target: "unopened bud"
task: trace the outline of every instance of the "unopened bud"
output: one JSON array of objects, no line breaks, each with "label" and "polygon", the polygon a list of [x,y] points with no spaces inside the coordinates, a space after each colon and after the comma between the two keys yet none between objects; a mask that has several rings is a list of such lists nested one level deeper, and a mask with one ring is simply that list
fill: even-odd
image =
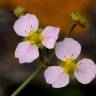
[{"label": "unopened bud", "polygon": [[81,27],[85,27],[87,23],[87,21],[85,17],[79,14],[81,13],[78,12],[72,12],[71,15],[72,20],[76,23],[80,25]]},{"label": "unopened bud", "polygon": [[15,15],[18,17],[23,16],[26,12],[25,8],[20,6],[17,7],[13,10]]}]

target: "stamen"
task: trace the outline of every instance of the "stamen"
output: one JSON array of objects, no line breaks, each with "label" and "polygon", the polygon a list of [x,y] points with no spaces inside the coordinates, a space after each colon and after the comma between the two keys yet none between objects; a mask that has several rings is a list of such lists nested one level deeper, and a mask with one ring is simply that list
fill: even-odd
[{"label": "stamen", "polygon": [[73,61],[71,57],[69,57],[64,60],[66,61],[63,61],[60,63],[64,70],[64,72],[71,73],[75,73],[73,72],[77,71],[77,66],[74,61]]},{"label": "stamen", "polygon": [[33,44],[35,44],[40,45],[41,41],[42,41],[43,37],[41,33],[34,32],[30,32],[28,38],[27,36],[27,40],[29,40],[33,46]]}]

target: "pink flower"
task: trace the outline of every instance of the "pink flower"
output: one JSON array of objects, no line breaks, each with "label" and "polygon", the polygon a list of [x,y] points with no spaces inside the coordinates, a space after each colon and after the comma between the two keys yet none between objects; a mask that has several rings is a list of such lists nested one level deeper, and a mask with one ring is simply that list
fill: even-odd
[{"label": "pink flower", "polygon": [[58,58],[59,59],[61,60],[61,66],[51,66],[46,69],[44,75],[45,78],[47,83],[50,84],[52,84],[52,87],[57,88],[59,88],[67,86],[69,82],[70,73],[73,74],[73,75],[79,82],[83,84],[87,84],[91,82],[95,77],[96,73],[96,66],[94,62],[90,59],[85,58],[81,60],[76,64],[74,61],[79,55],[81,51],[81,46],[78,42],[71,38],[66,38],[61,42],[57,43],[55,51],[56,55]]},{"label": "pink flower", "polygon": [[26,14],[26,15],[21,17],[17,20],[16,21],[14,25],[14,29],[16,33],[20,36],[27,38],[25,41],[19,43],[17,46],[15,53],[15,57],[18,58],[20,63],[28,63],[32,62],[39,57],[39,53],[38,46],[41,44],[47,48],[50,49],[54,48],[56,40],[58,39],[59,31],[60,29],[56,27],[49,26],[45,27],[45,29],[41,32],[39,34],[38,30],[39,26],[39,22],[36,16],[32,14]]}]

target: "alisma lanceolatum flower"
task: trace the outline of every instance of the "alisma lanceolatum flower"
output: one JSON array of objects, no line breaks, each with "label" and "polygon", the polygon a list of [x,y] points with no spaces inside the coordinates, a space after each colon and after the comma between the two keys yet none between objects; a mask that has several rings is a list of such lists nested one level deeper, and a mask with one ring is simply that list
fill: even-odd
[{"label": "alisma lanceolatum flower", "polygon": [[[91,82],[95,77],[96,73],[96,66],[94,62],[91,59],[85,58],[77,62],[77,60],[76,60],[80,54],[81,50],[81,46],[78,41],[77,41],[72,38],[68,38],[68,36],[71,34],[68,34],[67,38],[64,38],[64,40],[56,43],[56,42],[58,38],[60,29],[59,27],[47,26],[43,29],[39,28],[39,21],[35,15],[33,14],[26,14],[23,16],[21,16],[22,14],[20,16],[16,21],[13,27],[14,27],[15,32],[20,36],[24,37],[24,41],[20,42],[17,46],[16,50],[15,51],[15,57],[18,58],[20,63],[30,63],[37,59],[39,57],[39,53],[41,56],[41,57],[45,57],[41,60],[44,68],[46,67],[46,69],[44,73],[44,76],[47,83],[52,85],[52,87],[57,88],[59,88],[67,86],[69,83],[70,79],[76,78],[79,82],[83,84],[87,84]],[[50,49],[55,49],[55,54],[56,56],[59,60],[59,64],[56,66],[52,66],[51,64],[52,64],[51,60],[55,60],[54,59],[54,51],[52,55],[52,57],[51,55],[52,51],[49,56],[46,49],[46,56],[45,54],[41,54],[39,52],[39,48],[43,49],[43,47]],[[82,25],[84,26],[86,22],[85,18],[80,15],[78,14],[80,13],[73,13],[71,14],[72,20],[74,21],[73,28],[75,23],[76,26],[77,24]],[[46,66],[49,64],[50,61],[50,66]],[[72,32],[73,29],[72,28],[71,31]],[[35,72],[39,72],[38,70]],[[19,12],[21,13],[21,11]],[[51,58],[50,60],[50,56]],[[47,57],[47,61],[46,59]],[[42,51],[43,53],[43,50]],[[32,75],[33,77],[33,74]],[[25,83],[26,85],[26,82]]]},{"label": "alisma lanceolatum flower", "polygon": [[42,48],[40,47],[44,46],[49,49],[50,49],[54,48],[57,38],[58,40],[59,31],[60,29],[58,27],[48,26],[43,29],[44,30],[39,31],[39,22],[37,18],[34,14],[27,14],[23,16],[22,16],[17,20],[16,21],[14,25],[14,29],[16,33],[20,36],[25,37],[25,40],[24,41],[19,43],[17,46],[15,53],[15,57],[18,58],[20,63],[28,63],[32,62],[39,57],[39,52],[38,48]]},{"label": "alisma lanceolatum flower", "polygon": [[62,41],[57,43],[55,50],[56,55],[59,60],[60,58],[60,66],[51,66],[46,69],[44,75],[45,78],[47,83],[50,84],[52,84],[52,87],[56,88],[60,88],[65,86],[68,85],[69,81],[69,77],[75,77],[79,82],[83,84],[87,84],[91,82],[95,77],[96,73],[96,66],[94,62],[90,59],[86,58],[83,59],[78,62],[73,61],[78,58],[77,57],[80,55],[81,49],[81,45],[79,44],[80,43],[71,38],[66,38]]}]

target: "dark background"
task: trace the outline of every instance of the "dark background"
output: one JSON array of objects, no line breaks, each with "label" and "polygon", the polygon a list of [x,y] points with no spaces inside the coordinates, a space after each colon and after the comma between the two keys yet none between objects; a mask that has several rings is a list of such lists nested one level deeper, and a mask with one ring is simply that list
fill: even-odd
[{"label": "dark background", "polygon": [[[96,5],[96,1],[94,0],[46,0],[0,0],[0,96],[10,96],[29,75],[36,69],[39,64],[37,60],[31,64],[22,64],[20,65],[18,61],[14,56],[15,49],[18,43],[18,42],[22,41],[22,37],[17,36],[13,29],[13,25],[16,19],[16,16],[14,15],[12,10],[17,6],[21,6],[25,7],[28,12],[36,14],[40,21],[40,26],[41,26],[45,27],[46,25],[59,26],[61,29],[61,35],[68,31],[72,23],[71,18],[70,20],[69,14],[73,11],[78,11],[83,15],[85,15],[88,20],[89,24],[90,25],[85,28],[83,28],[77,27],[72,35],[72,37],[73,37],[81,43],[82,47],[82,51],[80,57],[82,58],[86,57],[92,59],[96,62]],[[83,85],[79,83],[75,80],[72,80],[68,86],[60,89],[55,89],[45,83],[44,76],[43,77],[44,72],[42,71],[20,94],[19,96],[96,96],[96,80],[87,85]]]}]

